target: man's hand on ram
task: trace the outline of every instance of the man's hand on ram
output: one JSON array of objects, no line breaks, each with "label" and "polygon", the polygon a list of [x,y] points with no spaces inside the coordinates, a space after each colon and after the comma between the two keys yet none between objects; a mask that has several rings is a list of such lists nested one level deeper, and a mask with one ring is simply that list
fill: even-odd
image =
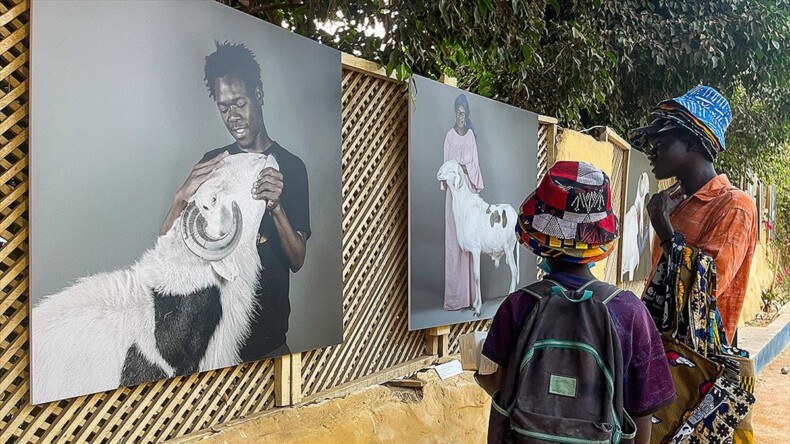
[{"label": "man's hand on ram", "polygon": [[267,201],[267,206],[269,210],[273,210],[278,207],[283,188],[283,177],[279,170],[269,167],[267,167],[260,172],[258,176],[258,180],[253,184],[252,193],[254,199]]},{"label": "man's hand on ram", "polygon": [[193,168],[189,176],[176,194],[176,202],[185,205],[203,183],[208,179],[210,174],[218,167],[221,161],[230,154],[226,150],[212,159],[196,164]]}]

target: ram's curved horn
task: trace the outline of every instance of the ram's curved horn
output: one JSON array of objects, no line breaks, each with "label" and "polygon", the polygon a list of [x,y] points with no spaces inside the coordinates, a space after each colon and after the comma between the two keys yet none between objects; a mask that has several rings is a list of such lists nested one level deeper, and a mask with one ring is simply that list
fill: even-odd
[{"label": "ram's curved horn", "polygon": [[181,219],[182,231],[182,237],[189,250],[196,255],[208,261],[219,261],[228,256],[235,248],[239,242],[242,232],[243,221],[240,209],[236,202],[232,202],[232,213],[233,217],[231,229],[222,237],[214,238],[206,233],[206,222],[196,205],[192,200],[184,211]]}]

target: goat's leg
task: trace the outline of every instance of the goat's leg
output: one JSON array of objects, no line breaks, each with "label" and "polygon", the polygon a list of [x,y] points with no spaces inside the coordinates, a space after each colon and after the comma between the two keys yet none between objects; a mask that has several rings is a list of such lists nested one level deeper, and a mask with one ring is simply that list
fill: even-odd
[{"label": "goat's leg", "polygon": [[473,261],[473,268],[475,283],[476,294],[475,294],[473,306],[474,312],[474,316],[480,316],[482,304],[481,290],[480,285],[480,251],[474,251],[471,253]]},{"label": "goat's leg", "polygon": [[514,252],[512,248],[506,250],[506,262],[509,267],[511,275],[511,281],[509,289],[509,293],[513,293],[516,288],[518,277],[518,266],[514,257]]}]

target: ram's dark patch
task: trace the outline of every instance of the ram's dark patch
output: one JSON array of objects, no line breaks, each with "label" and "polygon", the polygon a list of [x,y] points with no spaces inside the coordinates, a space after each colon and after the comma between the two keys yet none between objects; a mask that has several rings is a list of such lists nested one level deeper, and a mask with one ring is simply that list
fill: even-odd
[{"label": "ram's dark patch", "polygon": [[141,352],[135,343],[133,344],[127,352],[122,370],[120,384],[122,386],[130,386],[139,384],[145,382],[166,378],[168,374],[157,365],[150,362]]},{"label": "ram's dark patch", "polygon": [[188,295],[167,295],[153,291],[155,306],[155,336],[158,349],[167,362],[175,368],[176,374],[185,374],[197,372],[200,361],[205,354],[209,342],[222,316],[222,309],[220,299],[220,291],[218,287],[212,286]]},{"label": "ram's dark patch", "polygon": [[498,210],[491,211],[489,206],[489,209],[486,211],[490,214],[489,218],[491,227],[494,227],[496,224],[501,222],[501,217]]}]

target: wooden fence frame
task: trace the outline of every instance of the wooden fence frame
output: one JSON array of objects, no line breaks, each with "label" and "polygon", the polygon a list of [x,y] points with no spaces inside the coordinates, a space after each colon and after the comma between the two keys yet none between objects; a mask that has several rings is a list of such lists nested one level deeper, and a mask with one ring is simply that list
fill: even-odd
[{"label": "wooden fence frame", "polygon": [[[346,54],[342,55],[343,213],[343,305],[344,343],[331,347],[197,374],[193,374],[35,406],[29,403],[28,260],[28,118],[29,0],[0,0],[0,203],[0,255],[0,442],[154,442],[181,437],[282,406],[314,401],[413,373],[441,356],[458,353],[458,337],[464,333],[485,329],[489,321],[479,321],[415,332],[408,332],[407,276],[406,177],[407,164],[408,92],[405,85],[386,75],[381,66]],[[558,126],[556,118],[538,117],[538,177],[542,177],[552,163]]]}]

